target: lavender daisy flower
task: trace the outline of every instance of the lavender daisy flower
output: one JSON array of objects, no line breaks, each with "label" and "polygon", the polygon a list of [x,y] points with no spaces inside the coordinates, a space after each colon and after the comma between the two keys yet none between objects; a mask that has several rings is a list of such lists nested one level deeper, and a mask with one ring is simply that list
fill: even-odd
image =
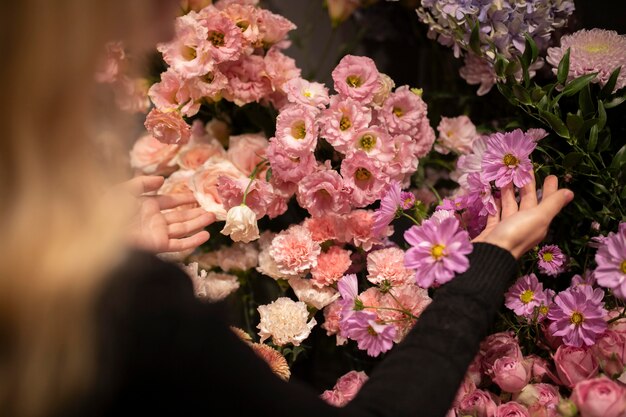
[{"label": "lavender daisy flower", "polygon": [[505,306],[513,311],[519,316],[523,316],[529,318],[533,317],[536,308],[539,308],[542,304],[546,305],[545,295],[542,284],[538,280],[535,274],[531,274],[520,277],[505,295]]},{"label": "lavender daisy flower", "polygon": [[572,276],[570,286],[575,287],[584,285],[592,287],[596,282],[595,275],[594,271],[590,270],[586,270],[582,276],[578,274]]},{"label": "lavender daisy flower", "polygon": [[385,229],[398,215],[403,209],[403,201],[400,183],[396,181],[392,181],[385,194],[380,201],[380,207],[374,213],[374,223],[372,227],[372,232],[376,235],[381,235]]},{"label": "lavender daisy flower", "polygon": [[574,288],[570,288],[559,293],[554,300],[554,305],[548,313],[548,319],[552,321],[549,327],[550,333],[554,336],[561,336],[566,345],[575,347],[592,346],[598,338],[607,329],[607,324],[604,318],[607,312],[602,301],[604,294],[603,290],[599,289],[594,290],[588,286],[581,286]]},{"label": "lavender daisy flower", "polygon": [[341,297],[342,310],[344,314],[349,314],[352,310],[356,310],[359,306],[356,304],[360,302],[357,297],[358,295],[358,282],[357,278],[355,274],[346,275],[338,281],[337,286],[339,292]]},{"label": "lavender daisy flower", "polygon": [[456,218],[446,218],[438,222],[426,220],[419,226],[414,226],[405,232],[404,236],[406,241],[412,246],[405,254],[405,267],[416,270],[416,280],[418,285],[425,288],[437,284],[442,284],[449,281],[458,273],[465,272],[469,267],[469,261],[467,255],[472,252],[473,247],[469,239],[469,234],[464,230],[460,229],[459,222]]},{"label": "lavender daisy flower", "polygon": [[541,273],[551,276],[556,276],[564,271],[564,266],[567,258],[566,257],[557,245],[545,245],[538,251],[538,266]]},{"label": "lavender daisy flower", "polygon": [[603,241],[596,254],[595,258],[597,265],[595,272],[595,277],[599,285],[612,289],[615,295],[623,299],[626,298],[626,222],[621,222],[617,233],[610,233]]},{"label": "lavender daisy flower", "polygon": [[513,131],[506,133],[497,133],[490,135],[487,139],[487,149],[483,157],[482,165],[484,181],[490,181],[495,180],[495,185],[500,188],[504,187],[511,182],[516,186],[520,188],[529,183],[532,178],[531,171],[533,168],[529,156],[535,148],[536,144],[529,136],[524,134],[519,128]]},{"label": "lavender daisy flower", "polygon": [[393,325],[377,323],[376,320],[377,317],[375,313],[366,311],[357,311],[352,314],[345,320],[340,320],[340,326],[341,334],[353,340],[357,341],[358,348],[362,350],[366,350],[368,355],[374,357],[391,349],[393,345],[393,341],[396,335],[396,329]]},{"label": "lavender daisy flower", "polygon": [[479,173],[474,172],[469,174],[467,178],[468,188],[469,193],[468,198],[468,205],[477,205],[477,211],[480,216],[495,215],[497,211],[496,201],[491,191],[491,187],[488,181],[484,181]]}]

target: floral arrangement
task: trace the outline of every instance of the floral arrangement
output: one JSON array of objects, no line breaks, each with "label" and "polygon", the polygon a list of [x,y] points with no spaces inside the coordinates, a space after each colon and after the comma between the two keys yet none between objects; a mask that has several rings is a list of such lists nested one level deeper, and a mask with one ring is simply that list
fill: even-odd
[{"label": "floral arrangement", "polygon": [[[626,145],[611,133],[613,111],[626,100],[626,36],[600,29],[586,30],[563,36],[558,44],[550,40],[555,28],[564,28],[574,9],[572,1],[532,2],[423,1],[418,13],[436,39],[466,59],[462,77],[482,83],[480,95],[494,85],[517,113],[514,124],[475,123],[466,115],[433,117],[418,88],[398,86],[367,56],[343,55],[332,72],[333,87],[302,78],[295,61],[284,54],[294,24],[250,1],[185,2],[172,42],[158,46],[165,66],[159,80],[146,90],[153,105],[145,121],[147,132],[132,146],[130,164],[137,172],[167,176],[160,193],[193,192],[199,206],[216,215],[210,242],[192,252],[169,255],[186,266],[198,296],[208,302],[227,300],[241,310],[239,334],[282,378],[289,379],[291,369],[330,339],[332,349],[349,359],[349,371],[321,396],[338,407],[353,399],[373,365],[406,336],[438,288],[468,268],[473,239],[482,231],[502,188],[517,190],[536,179],[555,173],[576,193],[576,200],[553,223],[545,242],[521,259],[519,276],[507,292],[499,320],[470,367],[449,416],[576,416],[623,415],[626,411],[626,303],[626,214],[622,202],[626,197]],[[109,80],[117,79],[121,49],[112,48]],[[547,80],[532,75],[544,62],[550,66]],[[328,7],[339,14],[340,2],[328,2]],[[346,11],[359,2],[345,2]]]}]

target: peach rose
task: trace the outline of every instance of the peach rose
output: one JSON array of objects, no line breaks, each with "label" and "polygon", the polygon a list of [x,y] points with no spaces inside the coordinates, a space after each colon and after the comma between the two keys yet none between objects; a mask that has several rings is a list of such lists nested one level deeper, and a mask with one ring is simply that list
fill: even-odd
[{"label": "peach rose", "polygon": [[162,112],[154,107],[147,116],[144,124],[147,130],[158,140],[167,144],[184,144],[188,142],[191,136],[191,127],[186,123],[178,112]]},{"label": "peach rose", "polygon": [[215,214],[217,220],[225,220],[227,213],[222,203],[222,199],[219,195],[217,187],[218,177],[222,175],[234,178],[245,178],[245,175],[240,171],[228,160],[217,157],[213,157],[206,161],[202,167],[195,173],[190,182],[190,187],[199,204],[207,211]]},{"label": "peach rose", "polygon": [[167,175],[176,170],[175,162],[175,158],[180,148],[178,145],[168,145],[159,141],[149,134],[146,134],[138,139],[130,152],[130,159],[131,167],[145,174],[158,175]]},{"label": "peach rose", "polygon": [[209,159],[214,156],[225,157],[226,153],[223,147],[217,140],[213,139],[210,143],[202,143],[186,146],[179,152],[177,159],[178,164],[182,169],[195,170],[199,168]]},{"label": "peach rose", "polygon": [[[230,137],[230,144],[227,152],[229,160],[240,170],[248,176],[252,173],[257,164],[265,158],[266,150],[269,143],[267,139],[264,135],[260,134],[244,134]],[[259,178],[263,178],[262,177],[260,171]],[[267,169],[262,169],[263,172]]]}]

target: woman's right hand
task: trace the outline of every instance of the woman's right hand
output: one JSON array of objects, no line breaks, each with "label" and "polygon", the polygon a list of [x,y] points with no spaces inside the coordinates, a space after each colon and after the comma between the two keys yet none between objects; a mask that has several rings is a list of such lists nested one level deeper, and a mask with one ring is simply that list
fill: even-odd
[{"label": "woman's right hand", "polygon": [[538,202],[534,176],[531,182],[520,190],[520,204],[516,201],[514,188],[512,183],[502,188],[500,201],[497,202],[498,210],[495,215],[489,216],[486,227],[482,233],[473,240],[473,242],[483,242],[496,245],[511,252],[513,256],[517,259],[544,239],[547,233],[549,225],[555,216],[573,199],[574,195],[571,190],[558,188],[558,180],[556,176],[552,175],[546,178],[544,182],[541,202]]}]

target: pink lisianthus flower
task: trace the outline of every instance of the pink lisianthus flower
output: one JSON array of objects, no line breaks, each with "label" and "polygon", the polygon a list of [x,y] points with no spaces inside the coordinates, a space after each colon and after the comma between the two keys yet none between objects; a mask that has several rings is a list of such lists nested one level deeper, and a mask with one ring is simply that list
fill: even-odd
[{"label": "pink lisianthus flower", "polygon": [[315,171],[317,166],[317,162],[313,152],[305,153],[296,157],[289,154],[284,147],[281,146],[279,141],[273,138],[266,150],[266,155],[270,163],[272,170],[272,176],[279,178],[281,181],[297,183],[298,182]]},{"label": "pink lisianthus flower", "polygon": [[545,245],[538,251],[538,265],[540,272],[550,276],[555,276],[565,271],[565,265],[567,258],[557,245]]},{"label": "pink lisianthus flower", "polygon": [[119,42],[108,42],[105,46],[105,53],[101,61],[98,66],[95,76],[96,81],[100,83],[112,83],[116,82],[119,74],[123,73],[122,66],[126,59],[126,55],[123,43],[118,41]]},{"label": "pink lisianthus flower", "polygon": [[368,274],[367,279],[375,285],[379,285],[386,282],[394,286],[398,286],[412,283],[414,272],[404,266],[404,251],[395,247],[391,247],[370,252],[367,256],[367,268]]},{"label": "pink lisianthus flower", "polygon": [[207,73],[213,69],[214,62],[207,50],[208,46],[207,36],[209,31],[197,20],[197,13],[191,12],[177,18],[175,22],[175,36],[170,42],[157,45],[157,50],[163,54],[163,58],[169,66],[184,78],[190,78],[203,75]]},{"label": "pink lisianthus flower", "polygon": [[388,162],[392,160],[395,154],[394,145],[390,137],[381,127],[373,125],[365,129],[360,130],[355,133],[352,139],[350,147],[348,149],[348,154],[360,151],[365,152],[370,158],[375,159],[380,162]]},{"label": "pink lisianthus flower", "polygon": [[333,246],[326,252],[321,252],[317,259],[317,265],[311,269],[312,281],[314,285],[320,288],[331,285],[340,280],[351,265],[352,263],[350,256],[351,255],[351,251],[343,249],[337,246]]},{"label": "pink lisianthus flower", "polygon": [[183,147],[177,157],[177,163],[182,169],[189,170],[197,170],[208,160],[212,157],[218,157],[225,158],[226,153],[221,144],[217,140],[213,139],[210,143],[193,143],[191,142],[187,145]]},{"label": "pink lisianthus flower", "polygon": [[416,136],[419,131],[422,121],[426,118],[427,108],[426,104],[419,95],[410,90],[409,86],[400,86],[385,101],[378,115],[379,119],[388,130],[391,135],[405,134],[411,136]]},{"label": "pink lisianthus flower", "polygon": [[496,75],[492,66],[485,60],[471,53],[470,53],[465,56],[464,66],[460,68],[459,73],[460,75],[468,84],[472,85],[481,84],[476,94],[480,96],[486,95],[497,82]]},{"label": "pink lisianthus flower", "polygon": [[200,104],[191,98],[190,81],[181,78],[179,74],[170,67],[166,72],[162,73],[160,82],[153,84],[147,92],[152,102],[161,112],[167,112],[176,110],[181,106],[180,110],[182,114],[190,117],[196,114],[199,110]]},{"label": "pink lisianthus flower", "polygon": [[266,54],[264,58],[265,64],[265,72],[271,83],[273,90],[282,92],[284,88],[285,83],[295,78],[300,78],[301,74],[301,70],[298,68],[294,59],[284,54],[276,47],[272,47]]},{"label": "pink lisianthus flower", "polygon": [[310,106],[323,109],[328,105],[330,100],[327,87],[320,83],[314,82],[310,82],[301,78],[295,78],[283,84],[283,88],[287,94],[287,98],[291,103]]},{"label": "pink lisianthus flower", "polygon": [[416,155],[418,147],[413,138],[407,135],[397,135],[392,138],[393,152],[393,158],[390,162],[385,162],[383,172],[392,179],[400,182],[404,188],[410,186],[410,178],[417,170],[419,163],[418,157]]},{"label": "pink lisianthus flower", "polygon": [[254,102],[258,102],[271,94],[272,88],[270,79],[265,76],[265,62],[263,58],[257,55],[245,55],[239,60],[220,64],[219,68],[228,80],[228,86],[223,92],[223,97],[239,106]]},{"label": "pink lisianthus flower", "polygon": [[249,178],[233,178],[229,176],[219,176],[217,184],[218,192],[224,207],[227,211],[232,208],[243,204],[243,198],[245,190],[248,190],[245,205],[249,207],[255,214],[257,220],[263,217],[267,214],[267,209],[275,197],[272,187],[267,181],[256,179],[251,182]]},{"label": "pink lisianthus flower", "polygon": [[318,127],[316,121],[316,111],[310,107],[294,104],[283,108],[277,118],[276,125],[276,138],[277,144],[284,148],[287,153],[295,157],[305,155],[313,152],[316,146],[318,137]]},{"label": "pink lisianthus flower", "polygon": [[257,8],[250,4],[240,3],[232,3],[225,7],[221,5],[225,2],[219,2],[216,6],[226,16],[240,29],[244,40],[243,43],[244,47],[259,41],[259,31],[257,13]]},{"label": "pink lisianthus flower", "polygon": [[347,214],[350,210],[350,192],[344,185],[343,179],[335,170],[321,168],[300,180],[298,184],[298,189],[296,193],[297,200],[300,206],[306,209],[314,217],[319,217],[332,214]]},{"label": "pink lisianthus flower", "polygon": [[202,208],[211,213],[215,214],[217,220],[225,220],[227,212],[223,205],[223,201],[218,191],[218,178],[221,176],[227,176],[236,179],[246,179],[245,175],[238,170],[230,161],[217,157],[213,157],[208,160],[200,169],[198,169],[190,180],[190,187],[193,192],[196,199]]},{"label": "pink lisianthus flower", "polygon": [[359,349],[366,350],[369,356],[376,357],[389,350],[393,347],[393,342],[396,332],[396,328],[390,324],[381,324],[376,321],[376,314],[368,311],[355,311],[345,319],[340,322],[342,333],[347,337],[356,341]]},{"label": "pink lisianthus flower", "polygon": [[619,223],[619,228],[617,233],[610,233],[603,241],[600,245],[595,257],[597,265],[594,274],[598,284],[604,287],[612,289],[615,295],[623,299],[626,298],[626,222]]},{"label": "pink lisianthus flower", "polygon": [[535,315],[536,311],[542,304],[546,304],[545,296],[543,288],[543,284],[539,282],[535,274],[531,274],[520,277],[512,287],[508,291],[505,295],[505,306],[514,311],[518,316],[522,316],[527,318],[531,318]]},{"label": "pink lisianthus flower", "polygon": [[349,97],[363,104],[368,104],[373,100],[374,95],[378,88],[379,73],[374,62],[371,58],[361,56],[345,55],[331,74],[334,81],[334,89],[343,97]]},{"label": "pink lisianthus flower", "polygon": [[236,61],[242,53],[243,47],[243,38],[241,29],[228,17],[212,6],[208,6],[198,13],[198,20],[207,31],[207,49],[212,59],[215,63],[219,63],[227,61]]},{"label": "pink lisianthus flower", "polygon": [[155,108],[147,115],[144,125],[154,138],[165,144],[184,144],[188,142],[191,136],[191,127],[186,123],[178,112],[170,112],[164,113]]},{"label": "pink lisianthus flower", "polygon": [[[224,74],[216,68],[202,75],[189,80],[186,87],[192,100],[189,103],[199,107],[199,103],[203,101],[219,101],[222,97],[222,93],[228,86],[228,80]],[[187,107],[183,107],[183,111]]]},{"label": "pink lisianthus flower", "polygon": [[296,29],[296,25],[285,17],[274,13],[266,9],[259,8],[257,11],[260,39],[262,45],[258,46],[270,46],[279,43],[284,40],[290,31]]},{"label": "pink lisianthus flower", "polygon": [[374,222],[373,229],[374,233],[379,234],[383,232],[395,218],[397,218],[403,207],[403,203],[400,184],[396,181],[392,181],[388,186],[386,191],[380,201],[380,206],[374,213]]},{"label": "pink lisianthus flower", "polygon": [[548,319],[552,321],[549,328],[552,335],[562,337],[565,344],[573,347],[592,346],[607,328],[607,324],[604,318],[607,313],[603,305],[604,292],[600,289],[593,289],[587,286],[580,286],[575,288],[570,288],[559,293],[554,300],[555,306],[548,312]]},{"label": "pink lisianthus flower", "polygon": [[442,284],[448,282],[458,273],[465,272],[469,267],[469,261],[467,256],[473,249],[467,232],[461,229],[457,218],[448,218],[438,223],[428,220],[424,221],[420,226],[414,226],[407,230],[404,235],[405,239],[411,246],[405,254],[405,267],[416,270],[416,276],[417,284],[425,288],[429,287],[435,284]]},{"label": "pink lisianthus flower", "polygon": [[148,95],[149,84],[145,78],[132,78],[124,75],[123,74],[114,86],[115,101],[117,106],[122,110],[129,113],[146,113],[150,107],[150,101]]},{"label": "pink lisianthus flower", "polygon": [[439,134],[435,148],[436,151],[443,154],[447,154],[452,150],[461,154],[468,154],[472,149],[472,145],[474,141],[478,136],[475,126],[467,116],[464,115],[452,118],[442,117],[437,129]]},{"label": "pink lisianthus flower", "polygon": [[428,118],[424,117],[420,123],[419,127],[418,132],[414,137],[414,147],[415,151],[414,156],[417,158],[421,158],[427,155],[431,151],[436,138],[434,130],[430,125]]},{"label": "pink lisianthus flower", "polygon": [[339,152],[346,154],[350,148],[350,144],[356,132],[368,127],[372,118],[371,109],[354,100],[347,98],[342,99],[338,96],[332,96],[329,109],[324,110],[320,119],[321,135],[329,143]]},{"label": "pink lisianthus flower", "polygon": [[272,241],[270,248],[270,255],[276,263],[278,271],[284,274],[291,275],[302,275],[311,269],[317,266],[317,260],[321,250],[320,245],[314,242],[311,233],[304,227],[297,224],[278,234]]},{"label": "pink lisianthus flower", "polygon": [[362,151],[358,151],[343,159],[341,167],[341,174],[344,179],[344,183],[351,191],[351,201],[354,207],[364,207],[374,202],[379,199],[388,180],[382,171],[381,163],[368,157],[366,153]]},{"label": "pink lisianthus flower", "polygon": [[491,134],[487,139],[487,149],[482,159],[483,179],[487,181],[495,180],[495,185],[501,188],[513,181],[515,186],[520,188],[530,182],[532,178],[531,174],[532,166],[529,156],[536,147],[536,143],[519,129],[517,129],[511,132]]}]

